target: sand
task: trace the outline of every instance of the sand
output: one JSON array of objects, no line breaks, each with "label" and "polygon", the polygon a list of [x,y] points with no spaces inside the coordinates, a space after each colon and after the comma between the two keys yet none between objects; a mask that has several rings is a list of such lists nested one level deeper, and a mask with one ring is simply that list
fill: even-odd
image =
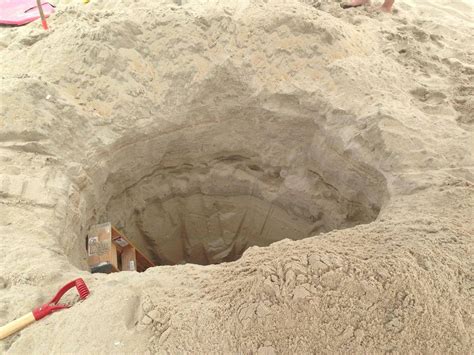
[{"label": "sand", "polygon": [[[378,4],[344,11],[337,1],[224,1],[220,0],[158,1],[92,0],[87,6],[78,1],[58,1],[57,12],[48,20],[51,30],[45,33],[39,22],[18,28],[0,27],[1,74],[0,155],[0,326],[45,302],[66,282],[82,276],[92,292],[87,300],[48,317],[0,343],[0,352],[16,354],[89,353],[238,353],[252,354],[357,353],[470,353],[474,352],[473,177],[474,57],[473,4],[467,0],[397,1],[393,15],[379,13]],[[154,261],[163,265],[141,273],[89,274],[84,240],[90,225],[108,221],[118,225]]]}]

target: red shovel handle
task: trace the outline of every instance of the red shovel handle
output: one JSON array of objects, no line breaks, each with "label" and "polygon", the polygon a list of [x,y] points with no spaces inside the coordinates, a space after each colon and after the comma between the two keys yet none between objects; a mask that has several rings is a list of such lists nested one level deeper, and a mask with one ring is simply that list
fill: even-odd
[{"label": "red shovel handle", "polygon": [[55,305],[45,304],[41,306],[36,308],[32,311],[34,317],[37,321],[50,314],[55,311],[71,307],[67,305]]},{"label": "red shovel handle", "polygon": [[84,300],[90,293],[82,278],[78,278],[62,287],[52,300],[48,303],[45,304],[40,307],[36,308],[31,312],[1,327],[0,328],[0,340],[4,339],[9,336],[19,331],[34,322],[55,311],[71,307],[68,305],[57,304],[62,296],[70,289],[75,286],[77,289],[81,300]]},{"label": "red shovel handle", "polygon": [[71,307],[68,305],[58,304],[59,301],[64,294],[69,290],[75,286],[77,289],[81,300],[84,300],[88,296],[90,292],[82,278],[79,278],[70,282],[61,288],[53,298],[50,302],[46,303],[41,306],[36,308],[32,311],[36,321],[55,311]]}]

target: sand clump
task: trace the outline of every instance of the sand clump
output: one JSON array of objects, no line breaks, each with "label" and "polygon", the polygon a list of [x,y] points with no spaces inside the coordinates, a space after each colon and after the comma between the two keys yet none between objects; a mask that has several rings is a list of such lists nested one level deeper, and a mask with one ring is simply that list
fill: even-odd
[{"label": "sand clump", "polygon": [[[82,276],[92,291],[88,300],[47,318],[0,343],[0,350],[13,353],[115,352],[122,353],[273,353],[402,352],[469,353],[473,351],[473,187],[472,169],[473,65],[472,6],[466,1],[417,3],[400,0],[392,16],[376,12],[376,6],[343,11],[337,1],[109,1],[87,4],[60,1],[47,33],[36,23],[21,28],[0,28],[2,66],[0,143],[0,325],[10,321],[49,299],[64,282]],[[85,237],[90,225],[109,221],[117,225],[153,260],[162,265],[142,273],[91,274],[87,271]]]}]

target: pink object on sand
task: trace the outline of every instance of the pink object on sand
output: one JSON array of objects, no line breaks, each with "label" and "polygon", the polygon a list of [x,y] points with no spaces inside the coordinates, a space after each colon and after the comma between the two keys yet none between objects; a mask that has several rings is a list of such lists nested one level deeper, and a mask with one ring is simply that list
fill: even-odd
[{"label": "pink object on sand", "polygon": [[[0,24],[15,25],[23,25],[33,21],[40,18],[39,9],[38,9],[36,0],[0,0]],[[47,17],[55,11],[53,6],[47,2],[42,2],[42,6],[45,17]]]}]

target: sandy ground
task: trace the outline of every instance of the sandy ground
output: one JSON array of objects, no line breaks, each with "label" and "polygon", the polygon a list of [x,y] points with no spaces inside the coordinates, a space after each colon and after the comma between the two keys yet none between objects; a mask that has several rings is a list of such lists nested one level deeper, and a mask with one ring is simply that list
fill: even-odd
[{"label": "sandy ground", "polygon": [[[0,343],[0,353],[224,353],[271,354],[363,352],[468,353],[474,352],[473,177],[474,57],[473,4],[467,0],[397,1],[393,16],[377,12],[377,1],[371,6],[343,11],[337,1],[225,1],[219,0],[159,1],[92,0],[90,4],[61,1],[46,33],[37,22],[20,28],[0,27],[1,74],[0,163],[0,325],[16,318],[49,299],[65,282],[82,276],[91,290],[91,297],[69,309],[48,317]],[[187,196],[212,192],[222,198],[242,193],[248,181],[253,187],[250,194],[309,221],[297,225],[316,236],[296,241],[289,228],[265,232],[265,238],[284,239],[266,247],[251,246],[236,262],[207,266],[189,264],[151,268],[144,273],[90,274],[87,270],[84,240],[89,226],[110,217],[130,224],[133,207],[145,235],[156,216],[144,208],[163,196]],[[244,203],[234,202],[228,212],[230,227]],[[194,213],[192,200],[187,205],[185,217]],[[177,177],[163,184],[163,176]]]}]

